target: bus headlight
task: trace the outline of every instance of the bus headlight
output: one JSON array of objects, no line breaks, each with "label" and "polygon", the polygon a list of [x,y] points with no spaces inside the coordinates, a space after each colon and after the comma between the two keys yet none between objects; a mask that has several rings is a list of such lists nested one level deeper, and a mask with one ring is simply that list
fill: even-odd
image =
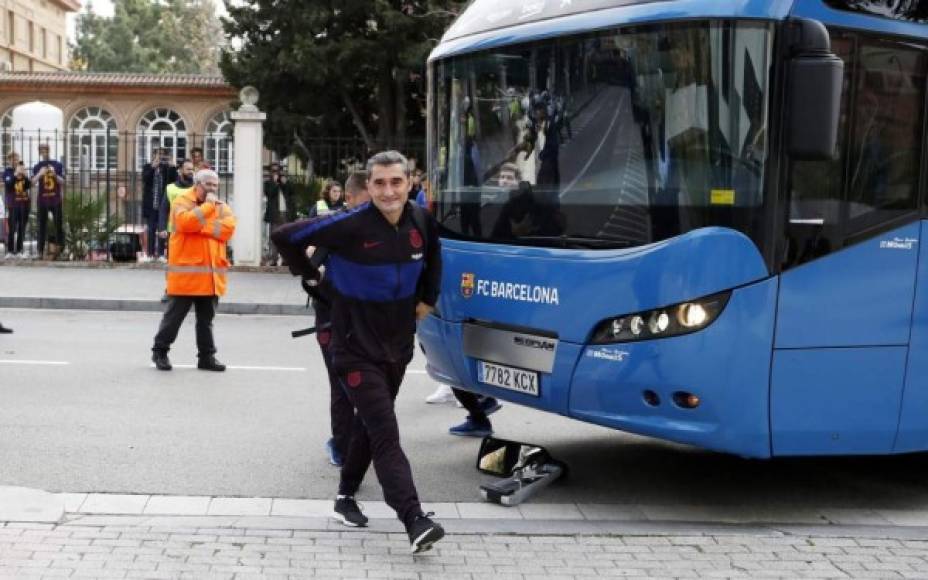
[{"label": "bus headlight", "polygon": [[710,325],[721,313],[729,300],[731,291],[721,293],[675,305],[644,312],[630,314],[605,320],[597,324],[591,339],[591,344],[601,344],[645,340],[677,336],[698,331]]}]

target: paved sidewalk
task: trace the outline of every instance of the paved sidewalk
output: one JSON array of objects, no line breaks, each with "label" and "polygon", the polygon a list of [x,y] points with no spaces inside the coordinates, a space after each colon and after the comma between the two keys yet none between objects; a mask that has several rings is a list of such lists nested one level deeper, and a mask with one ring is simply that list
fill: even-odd
[{"label": "paved sidewalk", "polygon": [[288,499],[48,493],[24,488],[0,487],[0,578],[48,577],[133,578],[392,578],[405,579],[458,578],[590,578],[613,577],[664,578],[928,578],[928,526],[755,524],[726,525],[715,522],[643,521],[578,514],[553,504],[525,504],[518,509],[482,504],[426,504],[450,535],[428,554],[411,556],[402,526],[382,502],[366,502],[363,507],[371,517],[370,528],[350,531],[327,517],[332,502]]},{"label": "paved sidewalk", "polygon": [[[0,265],[0,308],[31,308],[160,311],[164,307],[160,300],[165,287],[164,269],[156,266],[145,267],[115,266],[106,268],[84,267],[60,267],[56,265],[13,265],[3,261]],[[228,293],[220,302],[219,312],[237,314],[305,314],[312,311],[306,308],[306,296],[296,278],[282,272],[231,271],[228,275]]]},{"label": "paved sidewalk", "polygon": [[11,523],[0,525],[0,578],[282,578],[511,579],[604,578],[928,578],[928,534],[893,536],[884,532],[855,529],[783,529],[741,528],[696,530],[670,527],[660,530],[644,530],[626,526],[601,531],[568,533],[549,523],[555,534],[505,532],[497,521],[468,526],[451,521],[444,522],[450,534],[428,554],[410,556],[408,542],[398,523],[378,524],[367,530],[347,530],[338,524],[289,518],[257,518],[250,524],[232,525],[209,518],[166,518],[142,523],[133,518],[78,517],[58,525]]}]

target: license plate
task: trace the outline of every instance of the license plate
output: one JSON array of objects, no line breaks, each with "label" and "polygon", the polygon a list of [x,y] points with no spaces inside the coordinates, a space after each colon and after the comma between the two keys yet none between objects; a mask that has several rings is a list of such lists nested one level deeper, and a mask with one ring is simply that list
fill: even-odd
[{"label": "license plate", "polygon": [[538,397],[539,393],[539,373],[482,361],[477,361],[477,378],[479,382]]}]

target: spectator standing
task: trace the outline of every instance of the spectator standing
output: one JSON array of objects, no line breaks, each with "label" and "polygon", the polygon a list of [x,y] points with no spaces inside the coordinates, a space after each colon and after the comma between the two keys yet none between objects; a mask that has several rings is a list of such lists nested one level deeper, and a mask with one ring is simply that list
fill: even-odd
[{"label": "spectator standing", "polygon": [[[413,352],[416,321],[432,312],[440,289],[441,259],[437,225],[432,217],[409,201],[410,179],[407,159],[395,150],[377,154],[368,161],[368,189],[372,202],[349,211],[276,229],[272,238],[292,268],[299,272],[309,263],[304,252],[309,245],[329,251],[326,273],[333,286],[331,355],[336,374],[357,413],[332,515],[348,526],[365,526],[367,522],[354,497],[372,460],[387,503],[405,525],[413,554],[426,550],[444,536],[444,529],[422,511],[408,459],[401,448],[394,402]],[[398,275],[383,275],[387,268]]]},{"label": "spectator standing", "polygon": [[25,165],[21,162],[16,154],[11,154],[11,160],[15,162],[10,172],[4,171],[4,177],[5,193],[9,216],[8,221],[7,248],[12,255],[22,257],[24,249],[24,238],[31,208],[31,198],[30,194],[31,184]]},{"label": "spectator standing", "polygon": [[195,147],[191,149],[191,156],[190,160],[192,163],[194,171],[198,171],[202,169],[213,169],[210,165],[204,158],[203,149],[200,147]]},{"label": "spectator standing", "polygon": [[175,230],[171,237],[167,275],[168,304],[154,341],[152,360],[159,370],[169,371],[172,367],[167,355],[191,306],[195,307],[196,321],[196,340],[198,352],[198,369],[223,372],[226,368],[215,359],[216,348],[213,337],[212,324],[219,298],[226,292],[226,274],[229,264],[226,255],[226,245],[235,232],[236,219],[230,207],[218,199],[219,176],[211,170],[201,170],[194,175],[194,187],[175,198],[172,214]]},{"label": "spectator standing", "polygon": [[8,214],[7,216],[6,181],[6,167],[4,167],[3,175],[4,179],[4,189],[2,195],[0,195],[0,243],[4,243],[4,253],[10,253],[10,248],[6,246],[7,234],[7,222]]},{"label": "spectator standing", "polygon": [[337,182],[333,180],[329,180],[325,184],[321,193],[320,198],[310,211],[310,217],[324,216],[337,211],[345,207],[345,202],[343,198],[343,191],[341,185]]},{"label": "spectator standing", "polygon": [[158,229],[161,205],[166,202],[166,191],[167,185],[176,180],[176,169],[168,162],[168,151],[164,149],[157,149],[153,154],[152,162],[143,168],[143,200],[142,214],[146,220],[148,233],[146,252],[150,258],[163,257],[165,250],[165,240],[158,236]]},{"label": "spectator standing", "polygon": [[195,172],[195,166],[192,160],[184,160],[180,165],[176,180],[167,186],[165,193],[166,203],[161,204],[159,210],[159,235],[166,238],[174,231],[172,215],[172,206],[175,199],[190,189],[194,187],[193,179]]},{"label": "spectator standing", "polygon": [[44,260],[46,243],[48,236],[48,218],[51,213],[55,234],[55,244],[60,247],[63,242],[63,207],[64,166],[58,161],[50,159],[50,149],[48,144],[40,144],[38,150],[40,161],[33,166],[32,173],[37,193],[37,214],[38,222],[37,245],[38,257]]},{"label": "spectator standing", "polygon": [[[264,216],[265,228],[265,239],[269,241],[270,230],[288,221],[293,221],[296,217],[293,189],[286,176],[281,172],[281,167],[277,162],[270,165],[269,174],[263,185],[263,191],[266,201]],[[277,265],[278,259],[277,250],[273,244],[268,243],[268,262],[273,265]],[[282,204],[286,213],[282,215]]]}]

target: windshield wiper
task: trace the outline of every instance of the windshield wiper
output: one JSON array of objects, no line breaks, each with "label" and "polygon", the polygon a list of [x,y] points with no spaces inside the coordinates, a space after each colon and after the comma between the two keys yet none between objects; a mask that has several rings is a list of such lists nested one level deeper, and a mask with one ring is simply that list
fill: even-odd
[{"label": "windshield wiper", "polygon": [[627,240],[615,238],[611,239],[604,239],[600,237],[595,237],[574,235],[570,236],[564,235],[558,236],[554,235],[546,236],[537,235],[533,236],[519,236],[517,239],[521,241],[535,241],[550,242],[565,248],[624,248],[631,247],[632,243]]}]

